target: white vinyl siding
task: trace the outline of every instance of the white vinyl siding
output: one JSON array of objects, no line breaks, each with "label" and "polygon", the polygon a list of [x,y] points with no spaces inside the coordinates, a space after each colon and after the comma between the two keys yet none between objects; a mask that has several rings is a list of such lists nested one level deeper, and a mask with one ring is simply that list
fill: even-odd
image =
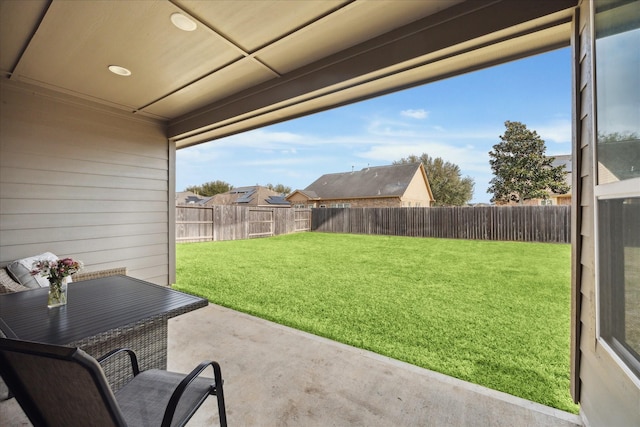
[{"label": "white vinyl siding", "polygon": [[172,250],[168,209],[170,168],[169,145],[162,125],[149,119],[129,118],[119,113],[91,107],[89,103],[78,100],[55,101],[43,94],[35,94],[17,85],[3,82],[0,144],[0,266],[14,259],[49,251],[61,256],[71,256],[85,262],[87,272],[125,265],[129,275],[164,285],[170,284],[169,257]]}]

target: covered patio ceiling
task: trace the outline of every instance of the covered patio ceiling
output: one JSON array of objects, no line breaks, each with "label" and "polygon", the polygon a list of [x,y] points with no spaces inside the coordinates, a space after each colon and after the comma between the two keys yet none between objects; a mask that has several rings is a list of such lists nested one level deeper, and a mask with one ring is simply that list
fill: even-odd
[{"label": "covered patio ceiling", "polygon": [[[4,78],[34,85],[55,96],[79,98],[132,114],[160,120],[167,124],[167,136],[180,148],[469,71],[569,45],[572,13],[578,0],[466,0],[436,0],[210,1],[186,0],[158,1],[97,1],[34,0],[28,1],[0,1],[0,68]],[[197,24],[193,31],[183,31],[172,24],[171,16],[177,12]],[[127,78],[108,71],[111,64],[125,67],[133,73]]]}]

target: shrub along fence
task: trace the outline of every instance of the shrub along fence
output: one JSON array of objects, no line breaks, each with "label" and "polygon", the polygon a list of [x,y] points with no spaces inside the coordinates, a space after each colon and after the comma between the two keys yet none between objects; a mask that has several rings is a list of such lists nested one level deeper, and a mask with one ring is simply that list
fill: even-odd
[{"label": "shrub along fence", "polygon": [[571,215],[570,206],[483,206],[479,207],[388,208],[325,208],[313,210],[311,231],[344,233],[448,238],[488,240],[571,243]]},{"label": "shrub along fence", "polygon": [[311,209],[269,208],[255,208],[243,206],[217,205],[212,207],[190,206],[176,206],[176,242],[191,242],[236,240],[270,236],[310,230],[311,218]]}]

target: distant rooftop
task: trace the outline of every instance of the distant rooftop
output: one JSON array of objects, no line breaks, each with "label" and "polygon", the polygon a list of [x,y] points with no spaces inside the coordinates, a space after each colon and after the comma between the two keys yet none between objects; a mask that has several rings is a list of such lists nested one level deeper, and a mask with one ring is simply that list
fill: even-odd
[{"label": "distant rooftop", "polygon": [[572,172],[572,158],[571,154],[567,154],[569,155],[563,155],[547,156],[549,157],[553,157],[555,158],[553,162],[552,161],[552,166],[555,167],[562,165],[565,165],[565,170],[568,172]]},{"label": "distant rooftop", "polygon": [[370,167],[357,171],[327,174],[323,175],[303,190],[301,191],[308,196],[316,195],[314,198],[331,199],[362,197],[381,197],[402,196],[417,171],[420,167],[421,163],[404,164]]},{"label": "distant rooftop", "polygon": [[214,195],[211,204],[218,205],[233,205],[256,206],[277,206],[281,207],[290,206],[289,202],[284,200],[284,196],[266,187],[260,186],[248,186],[235,188],[227,192]]}]

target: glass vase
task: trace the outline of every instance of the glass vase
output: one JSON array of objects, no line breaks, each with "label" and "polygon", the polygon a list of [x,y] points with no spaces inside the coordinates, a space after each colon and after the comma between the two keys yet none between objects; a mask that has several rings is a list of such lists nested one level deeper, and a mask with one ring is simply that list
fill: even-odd
[{"label": "glass vase", "polygon": [[51,308],[66,305],[67,301],[67,279],[66,277],[62,279],[53,281],[50,279],[48,298],[48,307]]}]

